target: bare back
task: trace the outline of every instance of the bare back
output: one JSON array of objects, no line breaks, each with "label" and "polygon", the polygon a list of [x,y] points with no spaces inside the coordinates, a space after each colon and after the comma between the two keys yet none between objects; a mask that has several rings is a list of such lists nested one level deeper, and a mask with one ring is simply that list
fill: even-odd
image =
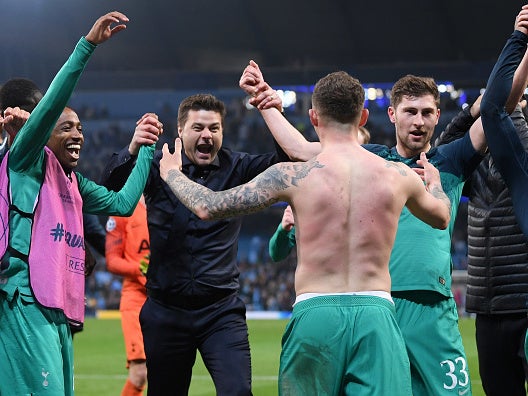
[{"label": "bare back", "polygon": [[224,218],[236,215],[253,213],[281,200],[289,202],[294,212],[298,253],[298,262],[296,274],[296,293],[332,293],[366,291],[381,291],[390,292],[391,286],[388,264],[402,208],[405,204],[413,214],[435,228],[447,228],[450,216],[450,202],[442,189],[439,172],[428,161],[424,152],[416,163],[424,165],[423,177],[427,182],[427,191],[420,177],[406,165],[386,161],[363,149],[349,129],[343,128],[335,132],[330,127],[327,133],[321,133],[323,150],[319,155],[306,162],[287,162],[274,165],[247,183],[224,191],[215,192],[188,179],[178,168],[181,164],[181,141],[177,139],[174,155],[170,153],[166,144],[163,148],[163,157],[160,163],[160,175],[179,199],[199,217],[204,220]]},{"label": "bare back", "polygon": [[337,145],[323,152],[306,164],[318,164],[298,183],[298,187],[290,189],[290,197],[296,221],[296,234],[298,249],[298,259],[295,288],[297,295],[304,293],[330,293],[364,291],[390,291],[391,286],[388,265],[400,214],[410,195],[418,188],[424,188],[419,177],[406,166],[386,161],[354,144],[349,146]]}]

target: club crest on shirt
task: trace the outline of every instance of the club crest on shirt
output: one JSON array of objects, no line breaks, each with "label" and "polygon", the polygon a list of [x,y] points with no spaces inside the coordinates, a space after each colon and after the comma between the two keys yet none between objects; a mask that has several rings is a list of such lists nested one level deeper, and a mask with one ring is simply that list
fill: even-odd
[{"label": "club crest on shirt", "polygon": [[113,217],[109,217],[106,223],[106,231],[109,232],[113,231],[116,227],[116,222],[114,218]]}]

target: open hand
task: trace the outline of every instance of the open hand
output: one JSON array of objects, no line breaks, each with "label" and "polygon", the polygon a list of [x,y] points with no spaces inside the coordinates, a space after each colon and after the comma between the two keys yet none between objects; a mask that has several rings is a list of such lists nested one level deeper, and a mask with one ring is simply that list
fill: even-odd
[{"label": "open hand", "polygon": [[425,152],[421,152],[419,161],[418,159],[416,163],[424,168],[412,168],[422,179],[425,182],[427,190],[429,191],[431,187],[437,186],[441,186],[440,174],[437,168],[430,163],[427,158]]},{"label": "open hand", "polygon": [[[97,45],[107,40],[115,34],[127,28],[123,22],[127,22],[130,20],[125,15],[117,11],[113,11],[102,16],[95,22],[93,26],[89,32],[86,36],[86,40],[93,44]],[[113,24],[117,24],[112,27],[110,26]]]},{"label": "open hand", "polygon": [[182,165],[181,153],[182,147],[182,142],[180,138],[175,138],[175,150],[173,154],[170,153],[167,142],[164,144],[162,150],[162,157],[160,161],[160,176],[162,180],[166,181],[169,173],[172,170],[176,170],[181,171]]}]

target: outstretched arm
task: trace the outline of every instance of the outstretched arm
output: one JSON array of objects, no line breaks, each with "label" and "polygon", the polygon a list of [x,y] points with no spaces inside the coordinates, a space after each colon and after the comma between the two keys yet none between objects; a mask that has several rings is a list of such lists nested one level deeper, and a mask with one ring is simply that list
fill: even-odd
[{"label": "outstretched arm", "polygon": [[187,178],[181,171],[181,139],[177,138],[175,142],[175,154],[170,154],[167,143],[163,145],[163,156],[160,162],[160,176],[167,184],[178,199],[202,220],[211,220],[232,217],[240,215],[253,213],[263,209],[279,201],[279,190],[287,187],[278,169],[281,164],[277,164],[268,169],[248,183],[223,191],[215,192]]},{"label": "outstretched arm", "polygon": [[280,112],[282,105],[279,97],[275,91],[266,83],[258,64],[251,60],[249,64],[245,69],[239,81],[240,86],[251,98],[248,102],[258,109],[276,141],[291,159],[297,161],[306,161],[321,152],[321,146],[319,142],[309,142],[305,138]]}]

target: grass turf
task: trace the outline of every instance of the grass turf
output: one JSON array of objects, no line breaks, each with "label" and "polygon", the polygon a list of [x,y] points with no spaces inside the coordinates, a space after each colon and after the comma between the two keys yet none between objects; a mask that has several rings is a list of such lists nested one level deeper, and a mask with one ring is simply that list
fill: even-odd
[{"label": "grass turf", "polygon": [[[74,340],[75,366],[75,390],[76,396],[108,396],[119,395],[127,375],[124,347],[119,319],[93,319],[89,318],[86,322],[84,331],[75,335]],[[280,341],[286,322],[285,320],[248,320],[253,370],[253,394],[260,396],[277,396],[277,378],[280,350]],[[484,396],[478,372],[478,362],[474,336],[475,332],[473,319],[464,318],[459,321],[464,342],[473,388],[473,396]],[[193,396],[215,396],[212,380],[199,357],[195,366],[189,394]]]}]

